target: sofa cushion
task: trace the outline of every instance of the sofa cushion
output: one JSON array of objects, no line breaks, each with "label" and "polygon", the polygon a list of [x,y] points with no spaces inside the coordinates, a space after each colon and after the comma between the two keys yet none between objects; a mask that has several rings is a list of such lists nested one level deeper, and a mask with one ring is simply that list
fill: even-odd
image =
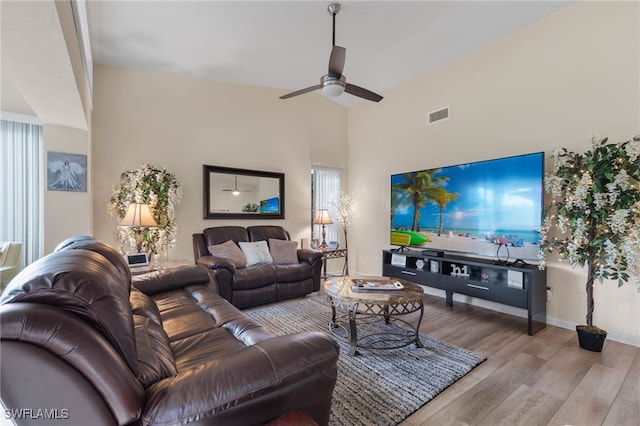
[{"label": "sofa cushion", "polygon": [[221,244],[209,246],[208,247],[209,252],[214,256],[229,259],[235,264],[236,268],[243,268],[247,266],[247,259],[243,251],[239,248],[237,244],[231,240],[227,240],[227,241]]},{"label": "sofa cushion", "polygon": [[246,241],[250,241],[246,228],[241,226],[219,226],[217,227],[211,227],[203,230],[203,234],[206,246],[220,244],[226,241],[231,240],[235,242]]},{"label": "sofa cushion", "polygon": [[233,356],[248,346],[273,337],[269,331],[243,314],[230,304],[224,306],[218,302],[223,298],[206,289],[201,293],[204,297],[195,308],[204,309],[211,315],[220,321],[216,327],[188,337],[171,342],[171,347],[174,353],[176,369],[179,373],[191,368],[196,368],[204,363]]},{"label": "sofa cushion", "polygon": [[298,264],[299,262],[297,254],[297,241],[290,241],[270,238],[268,241],[269,243],[270,253],[274,264]]},{"label": "sofa cushion", "polygon": [[273,263],[273,260],[269,252],[269,248],[266,241],[257,241],[255,242],[240,242],[238,243],[247,260],[247,266],[251,266],[260,264],[264,264]]},{"label": "sofa cushion", "polygon": [[273,264],[262,264],[238,270],[236,270],[233,280],[234,284],[234,291],[260,288],[277,282],[276,270]]},{"label": "sofa cushion", "polygon": [[270,238],[285,240],[290,240],[290,237],[288,233],[284,228],[280,226],[270,225],[260,225],[256,226],[251,226],[246,228],[249,237],[249,241],[259,241],[263,240],[266,241]]},{"label": "sofa cushion", "polygon": [[137,289],[132,287],[132,290],[130,296],[130,301],[132,308],[132,313],[135,315],[139,315],[144,316],[149,318],[158,324],[162,325],[160,314],[157,305],[153,302],[149,296],[143,293]]},{"label": "sofa cushion", "polygon": [[246,347],[240,340],[236,339],[228,329],[224,328],[212,328],[209,330],[172,342],[171,345],[175,355],[176,368],[180,373],[191,368],[196,368],[204,363],[231,356],[240,351]]},{"label": "sofa cushion", "polygon": [[160,324],[157,323],[148,317],[134,314],[133,317],[135,330],[138,367],[138,378],[145,388],[154,383],[167,377],[173,376],[177,374],[173,353],[169,344],[167,335]]},{"label": "sofa cushion", "polygon": [[194,335],[205,332],[210,329],[216,327],[216,320],[198,306],[193,298],[186,289],[178,289],[154,295],[152,298],[156,303],[160,312],[164,329],[167,334],[170,343]]},{"label": "sofa cushion", "polygon": [[278,283],[286,283],[302,281],[313,277],[313,271],[311,265],[307,263],[296,263],[298,264],[275,265],[276,275]]}]

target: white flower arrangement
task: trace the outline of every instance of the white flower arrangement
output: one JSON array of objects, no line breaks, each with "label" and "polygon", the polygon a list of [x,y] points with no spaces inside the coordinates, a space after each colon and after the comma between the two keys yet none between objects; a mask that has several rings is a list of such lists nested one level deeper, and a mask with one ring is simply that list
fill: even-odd
[{"label": "white flower arrangement", "polygon": [[[545,268],[547,253],[557,250],[561,260],[566,258],[572,266],[588,266],[587,295],[587,326],[592,327],[593,303],[593,283],[596,278],[602,283],[605,279],[618,280],[618,287],[627,282],[635,282],[640,292],[640,182],[640,135],[621,143],[607,143],[607,138],[599,139],[594,135],[592,139],[592,149],[580,155],[562,148],[553,152],[554,163],[553,172],[545,177],[545,190],[552,195],[553,199],[545,215],[540,235],[541,242],[539,255],[540,267]],[[554,230],[556,235],[551,237]]]},{"label": "white flower arrangement", "polygon": [[331,203],[336,209],[336,219],[338,223],[342,226],[343,230],[348,231],[351,227],[357,215],[356,204],[354,195],[347,194],[340,191],[338,194],[338,198],[337,202]]},{"label": "white flower arrangement", "polygon": [[[149,253],[157,253],[161,250],[168,250],[175,246],[177,235],[176,215],[175,210],[182,198],[182,187],[173,174],[161,169],[143,163],[140,168],[123,172],[119,183],[113,187],[112,195],[107,208],[108,217],[120,221],[125,215],[130,203],[136,202],[149,204],[158,227],[145,228],[141,229],[142,245],[143,251]],[[133,228],[117,227],[117,235],[120,242],[135,246],[137,233]]]},{"label": "white flower arrangement", "polygon": [[[355,197],[352,195],[339,191],[338,194],[338,200],[332,204],[336,209],[336,221],[343,227],[345,248],[348,248],[348,231],[352,226],[357,216],[357,211]],[[348,256],[348,252],[345,257],[345,265],[343,271],[343,275],[349,275]]]}]

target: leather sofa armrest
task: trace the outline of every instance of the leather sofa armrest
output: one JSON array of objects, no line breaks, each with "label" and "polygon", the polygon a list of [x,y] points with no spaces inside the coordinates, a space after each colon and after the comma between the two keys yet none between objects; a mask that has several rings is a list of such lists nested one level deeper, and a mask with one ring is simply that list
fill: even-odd
[{"label": "leather sofa armrest", "polygon": [[318,251],[309,249],[298,249],[297,252],[299,261],[301,262],[305,261],[312,265],[323,257],[322,253]]},{"label": "leather sofa armrest", "polygon": [[187,265],[153,272],[145,274],[133,276],[131,281],[131,285],[142,292],[148,295],[152,295],[193,285],[210,284],[210,278],[206,268],[200,265]]},{"label": "leather sofa armrest", "polygon": [[230,357],[224,357],[189,370],[179,372],[177,376],[167,378],[154,384],[147,389],[147,401],[141,417],[141,424],[176,424],[199,420],[204,423],[237,424],[261,424],[296,408],[309,408],[312,416],[325,425],[328,419],[331,397],[337,376],[337,363],[339,348],[333,339],[321,332],[306,332],[275,337],[245,348]]},{"label": "leather sofa armrest", "polygon": [[202,256],[197,260],[197,264],[204,266],[212,270],[222,268],[229,270],[230,274],[234,274],[236,268],[233,262],[226,258],[217,257],[210,255],[206,256]]}]

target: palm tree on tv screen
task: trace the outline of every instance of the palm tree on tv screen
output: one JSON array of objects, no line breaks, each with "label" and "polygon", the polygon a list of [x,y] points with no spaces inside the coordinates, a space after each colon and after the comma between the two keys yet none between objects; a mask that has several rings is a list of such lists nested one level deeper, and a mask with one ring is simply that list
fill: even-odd
[{"label": "palm tree on tv screen", "polygon": [[398,189],[398,184],[394,184],[392,188],[391,194],[390,217],[390,223],[393,224],[393,220],[395,215],[396,210],[401,207],[407,203],[407,196],[402,189]]},{"label": "palm tree on tv screen", "polygon": [[449,192],[444,188],[439,186],[432,189],[430,195],[431,201],[438,206],[439,210],[439,217],[438,236],[442,235],[443,229],[443,213],[445,208],[448,203],[457,199],[461,195],[458,193],[453,193]]},{"label": "palm tree on tv screen", "polygon": [[402,191],[408,199],[413,207],[413,212],[412,231],[419,232],[420,209],[424,207],[427,201],[432,198],[432,194],[445,182],[450,178],[443,176],[434,177],[434,174],[441,171],[441,169],[433,169],[416,172],[403,174],[407,181],[393,185]]}]

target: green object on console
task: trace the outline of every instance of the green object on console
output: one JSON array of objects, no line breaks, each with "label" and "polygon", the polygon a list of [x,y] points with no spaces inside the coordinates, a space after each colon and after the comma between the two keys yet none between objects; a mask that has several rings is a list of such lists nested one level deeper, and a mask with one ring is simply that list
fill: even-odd
[{"label": "green object on console", "polygon": [[409,245],[414,245],[418,246],[423,244],[426,242],[430,242],[429,238],[419,233],[413,231],[397,230],[393,230],[392,233],[401,234],[410,236],[410,240]]}]

